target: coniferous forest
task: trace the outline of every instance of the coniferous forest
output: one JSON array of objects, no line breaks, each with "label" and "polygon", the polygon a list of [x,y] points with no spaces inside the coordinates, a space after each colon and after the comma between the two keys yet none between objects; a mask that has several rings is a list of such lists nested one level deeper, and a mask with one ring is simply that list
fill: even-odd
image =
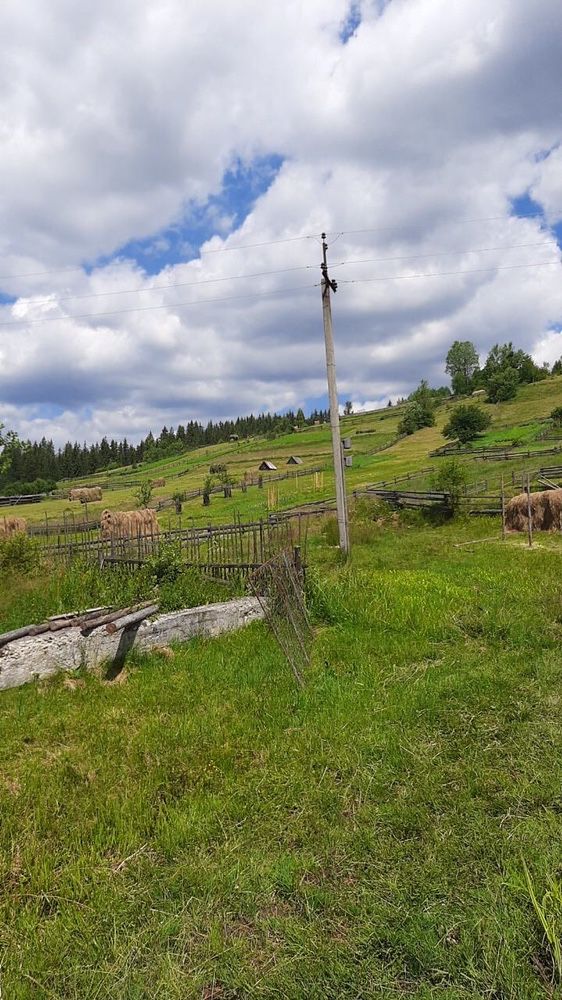
[{"label": "coniferous forest", "polygon": [[132,444],[125,438],[119,441],[104,437],[95,444],[69,442],[56,450],[52,440],[44,438],[40,442],[19,441],[10,447],[10,464],[0,477],[0,492],[7,495],[45,491],[54,488],[59,480],[85,476],[123,466],[138,466],[145,461],[150,462],[180,454],[189,450],[228,441],[232,434],[242,439],[258,435],[276,435],[288,432],[295,426],[308,424],[329,419],[329,411],[315,409],[307,418],[300,408],[296,413],[251,415],[233,420],[209,421],[206,426],[193,420],[174,428],[163,427],[157,438],[151,432],[137,444]]}]

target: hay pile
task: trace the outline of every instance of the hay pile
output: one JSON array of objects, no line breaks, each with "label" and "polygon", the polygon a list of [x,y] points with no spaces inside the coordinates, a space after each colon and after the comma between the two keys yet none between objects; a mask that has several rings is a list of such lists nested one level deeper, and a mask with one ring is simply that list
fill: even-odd
[{"label": "hay pile", "polygon": [[164,478],[160,478],[151,481],[151,486],[154,488],[160,488],[165,487],[166,483],[166,479]]},{"label": "hay pile", "polygon": [[[562,489],[556,490],[547,490],[530,494],[531,522],[533,530],[542,531],[559,531],[562,526]],[[506,529],[516,531],[528,531],[528,496],[524,492],[512,498],[506,505]]]},{"label": "hay pile", "polygon": [[101,517],[101,530],[102,538],[135,538],[139,536],[150,536],[159,534],[159,528],[155,511],[148,508],[136,511],[117,511],[103,510]]},{"label": "hay pile", "polygon": [[98,486],[94,487],[80,487],[71,489],[69,493],[69,501],[79,501],[83,504],[95,501],[100,501],[102,498],[102,492],[101,487]]},{"label": "hay pile", "polygon": [[0,538],[6,538],[18,533],[26,533],[27,529],[27,523],[25,518],[12,516],[8,517],[5,516],[0,519]]}]

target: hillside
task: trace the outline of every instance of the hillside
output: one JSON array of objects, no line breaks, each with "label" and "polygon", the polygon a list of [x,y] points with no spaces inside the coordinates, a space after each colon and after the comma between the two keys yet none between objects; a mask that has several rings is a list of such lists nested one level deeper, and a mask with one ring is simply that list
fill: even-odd
[{"label": "hillside", "polygon": [[[108,482],[117,488],[105,491],[102,503],[88,506],[90,516],[104,507],[111,509],[129,509],[135,506],[134,486],[118,485],[131,480],[167,478],[166,486],[155,490],[153,499],[168,498],[177,492],[201,489],[213,463],[226,464],[230,474],[237,483],[244,475],[257,476],[260,462],[264,459],[272,460],[279,472],[288,472],[287,459],[294,453],[303,459],[300,473],[312,467],[324,466],[324,475],[317,479],[313,476],[292,477],[275,483],[275,495],[269,501],[280,509],[334,495],[330,430],[328,424],[269,439],[261,438],[225,443],[187,452],[181,456],[144,465],[138,469],[124,468],[82,479],[79,483]],[[428,452],[446,443],[440,431],[459,402],[451,401],[438,407],[435,427],[425,429],[394,443],[402,409],[395,407],[342,418],[341,433],[352,438],[353,467],[345,472],[349,491],[371,482],[384,480],[440,462],[428,458]],[[510,445],[513,439],[521,440],[521,450],[550,450],[555,442],[533,440],[541,428],[540,421],[546,419],[555,406],[562,404],[562,376],[521,387],[516,399],[495,405],[480,404],[491,416],[493,422],[482,443]],[[235,490],[231,499],[214,496],[210,508],[202,508],[200,497],[184,503],[183,519],[219,522],[231,519],[235,511],[245,518],[265,516],[268,512],[268,491],[253,486],[245,494]],[[83,509],[64,500],[49,500],[44,503],[18,506],[18,513],[33,523],[49,518],[57,520],[73,510],[83,516]],[[529,461],[515,454],[513,460],[503,463],[466,462],[470,479],[478,480],[489,476],[498,482],[502,473],[509,477],[512,471],[529,468]],[[159,515],[162,525],[175,523],[175,514],[167,510]],[[263,478],[267,486],[268,473]]]}]

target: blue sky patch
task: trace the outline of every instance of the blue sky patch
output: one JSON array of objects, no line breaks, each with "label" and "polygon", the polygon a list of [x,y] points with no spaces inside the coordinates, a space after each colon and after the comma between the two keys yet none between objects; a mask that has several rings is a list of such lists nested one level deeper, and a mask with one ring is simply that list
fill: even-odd
[{"label": "blue sky patch", "polygon": [[352,0],[346,16],[340,28],[339,35],[342,44],[346,44],[351,37],[355,34],[361,22],[360,4]]},{"label": "blue sky patch", "polygon": [[158,274],[164,268],[196,258],[202,245],[214,235],[226,236],[238,228],[252,210],[256,200],[267,191],[280,171],[284,161],[282,155],[273,154],[257,158],[248,164],[238,158],[224,176],[220,192],[209,197],[203,204],[192,202],[186,206],[182,219],[145,239],[129,241],[115,253],[100,259],[87,270],[106,265],[116,258],[132,259],[149,274]]}]

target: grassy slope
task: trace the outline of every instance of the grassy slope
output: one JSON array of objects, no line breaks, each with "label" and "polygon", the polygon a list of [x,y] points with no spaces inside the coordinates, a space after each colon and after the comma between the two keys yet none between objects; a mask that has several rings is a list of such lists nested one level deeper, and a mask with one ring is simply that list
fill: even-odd
[{"label": "grassy slope", "polygon": [[[288,456],[295,453],[303,457],[306,467],[322,464],[331,465],[331,448],[329,428],[317,427],[269,441],[261,439],[212,446],[146,466],[134,473],[129,469],[113,471],[110,476],[114,482],[122,478],[155,478],[186,470],[180,478],[169,480],[165,488],[154,491],[156,496],[170,496],[174,491],[201,488],[211,462],[225,462],[233,476],[239,479],[245,471],[255,475],[262,459],[269,458],[284,472]],[[350,489],[429,465],[428,452],[444,443],[441,431],[457,403],[448,403],[438,409],[436,426],[422,431],[382,452],[371,452],[395,438],[401,414],[400,408],[387,409],[342,419],[342,435],[350,435],[353,440],[354,466],[345,474]],[[538,384],[523,387],[515,400],[495,406],[480,404],[492,417],[491,434],[501,433],[528,420],[544,418],[562,401],[562,376]],[[203,509],[199,498],[184,505],[184,519],[192,517],[201,522],[231,520],[234,511],[239,511],[245,519],[267,515],[267,491],[253,487],[244,495],[235,491],[231,500],[214,499],[210,509]],[[313,477],[279,482],[279,507],[285,507],[331,495],[334,491],[333,474],[329,470],[325,473],[323,488],[316,489]],[[18,513],[33,522],[44,520],[45,514],[54,519],[62,519],[63,513],[73,510],[83,517],[84,511],[78,504],[71,506],[67,500],[56,500],[43,503],[18,507]],[[106,492],[102,503],[89,505],[89,512],[99,512],[104,506],[115,509],[129,509],[135,506],[132,487]],[[522,469],[527,466],[520,460],[504,465],[485,466],[471,462],[469,469],[472,478],[481,479],[489,475],[497,480],[502,470],[509,474],[512,468]],[[166,526],[170,515],[166,512],[159,519]],[[372,434],[356,434],[359,429],[372,429]],[[545,442],[542,447],[548,448],[553,443]]]},{"label": "grassy slope", "polygon": [[171,660],[154,654],[131,665],[122,684],[104,684],[94,677],[29,686],[1,696],[0,788],[2,877],[0,981],[9,1000],[112,998],[165,1000],[378,997],[544,1000],[550,965],[522,876],[524,858],[541,896],[548,876],[559,872],[561,835],[560,626],[559,569],[561,539],[549,537],[530,553],[517,540],[455,549],[452,542],[498,531],[491,523],[391,527],[357,524],[352,568],[336,569],[334,550],[317,538],[312,555],[317,567],[310,584],[317,631],[313,661],[305,692],[295,691],[289,670],[261,625],[222,639],[183,646]]}]

